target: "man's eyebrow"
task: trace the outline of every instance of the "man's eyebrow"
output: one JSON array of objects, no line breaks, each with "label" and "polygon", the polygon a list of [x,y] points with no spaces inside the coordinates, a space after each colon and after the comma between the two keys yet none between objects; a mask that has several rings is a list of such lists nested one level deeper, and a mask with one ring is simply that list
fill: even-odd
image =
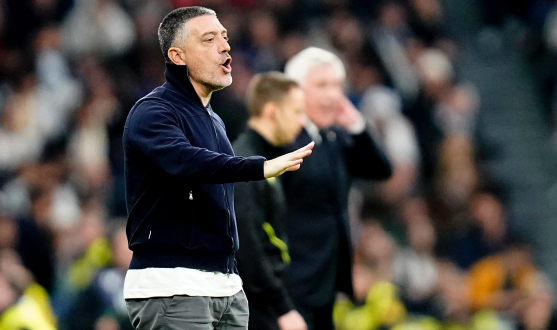
[{"label": "man's eyebrow", "polygon": [[[218,31],[210,31],[205,33],[201,36],[202,38],[209,35],[215,35],[219,33]],[[220,31],[221,35],[222,33],[227,34],[228,31],[225,29],[224,29]]]}]

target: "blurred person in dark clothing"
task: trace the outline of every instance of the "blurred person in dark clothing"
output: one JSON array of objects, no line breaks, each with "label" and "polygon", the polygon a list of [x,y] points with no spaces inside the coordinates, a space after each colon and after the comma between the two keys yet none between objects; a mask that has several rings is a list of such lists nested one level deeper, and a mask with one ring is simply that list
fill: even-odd
[{"label": "blurred person in dark clothing", "polygon": [[413,124],[415,129],[422,157],[421,172],[427,179],[431,179],[435,173],[436,165],[439,160],[440,154],[439,150],[444,138],[443,132],[439,124],[435,119],[435,109],[440,106],[441,100],[447,98],[453,87],[454,73],[453,65],[449,57],[443,52],[434,48],[430,48],[420,53],[415,60],[416,71],[420,81],[420,90],[413,105],[408,107],[405,111],[405,114]]},{"label": "blurred person in dark clothing", "polygon": [[444,22],[442,3],[438,0],[410,0],[408,7],[409,24],[417,39],[428,47],[436,44],[444,39],[447,40],[447,33]]},{"label": "blurred person in dark clothing", "polygon": [[299,136],[288,148],[293,149],[312,140],[316,141],[312,157],[304,162],[304,167],[295,175],[284,176],[282,181],[289,208],[288,236],[291,259],[287,277],[287,286],[296,306],[308,324],[308,329],[333,329],[332,310],[337,290],[352,295],[351,256],[347,202],[351,179],[357,177],[371,179],[386,179],[392,174],[391,164],[384,152],[372,136],[365,120],[343,93],[343,84],[345,76],[344,66],[336,55],[318,48],[308,48],[293,57],[287,64],[285,70],[286,74],[299,82],[305,93],[307,121]]},{"label": "blurred person in dark clothing", "polygon": [[445,236],[439,247],[439,253],[453,261],[457,265],[463,269],[469,269],[473,264],[486,257],[494,255],[503,251],[509,243],[511,236],[509,230],[504,208],[496,197],[485,192],[480,192],[471,197],[469,209],[469,219],[466,223],[460,224],[455,232]]},{"label": "blurred person in dark clothing", "polygon": [[125,229],[125,225],[119,225],[113,229],[111,242],[112,260],[111,266],[100,270],[94,279],[84,291],[80,293],[73,306],[73,307],[66,320],[66,325],[68,329],[85,330],[102,329],[106,329],[108,324],[116,324],[120,330],[134,330],[130,323],[123,295],[123,287],[124,279],[131,257],[132,252],[128,249]]},{"label": "blurred person in dark clothing", "polygon": [[49,211],[52,206],[53,195],[51,191],[33,188],[30,193],[31,205],[31,214],[28,216],[23,216],[17,217],[15,223],[17,228],[15,238],[15,249],[20,256],[23,264],[32,274],[38,283],[51,293],[53,288],[55,272],[55,263],[54,238],[51,229],[48,217]]},{"label": "blurred person in dark clothing", "polygon": [[[287,246],[283,241],[286,229],[286,202],[280,181],[275,179],[235,184],[235,199],[242,202],[235,205],[235,209],[238,219],[238,230],[241,246],[237,254],[238,267],[243,279],[243,286],[250,303],[250,312],[249,329],[284,330],[307,329],[305,322],[295,308],[283,282],[287,265],[290,261]],[[262,155],[267,158],[274,158],[282,153],[281,147],[292,142],[300,132],[305,122],[304,106],[305,102],[304,93],[296,82],[277,72],[255,75],[248,90],[247,100],[250,117],[246,131],[233,144],[236,154],[240,156]]]}]

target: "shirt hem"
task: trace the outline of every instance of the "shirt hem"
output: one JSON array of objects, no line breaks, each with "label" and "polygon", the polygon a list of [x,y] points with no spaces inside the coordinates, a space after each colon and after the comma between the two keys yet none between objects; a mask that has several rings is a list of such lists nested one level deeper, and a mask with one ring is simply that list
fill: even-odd
[{"label": "shirt hem", "polygon": [[225,297],[232,296],[244,289],[240,285],[239,287],[227,290],[221,290],[213,292],[206,290],[202,292],[194,290],[182,289],[178,289],[174,288],[163,290],[124,290],[124,299],[140,299],[162,297],[171,297],[177,295],[197,296],[210,297]]}]

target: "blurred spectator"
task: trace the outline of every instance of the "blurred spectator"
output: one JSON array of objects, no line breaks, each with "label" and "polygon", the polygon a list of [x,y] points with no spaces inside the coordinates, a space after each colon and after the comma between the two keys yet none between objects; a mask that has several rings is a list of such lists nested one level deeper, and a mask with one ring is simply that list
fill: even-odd
[{"label": "blurred spectator", "polygon": [[385,146],[395,165],[410,166],[417,168],[420,156],[412,124],[402,115],[402,102],[396,92],[383,86],[374,86],[365,90],[361,106],[361,110],[364,116],[381,132]]},{"label": "blurred spectator", "polygon": [[125,228],[120,222],[115,222],[119,225],[113,230],[111,242],[112,261],[110,266],[100,270],[91,282],[77,297],[65,322],[68,329],[90,330],[107,330],[111,327],[122,330],[133,329],[129,320],[128,314],[123,297],[123,287],[125,275],[131,259],[132,252],[128,249]]},{"label": "blurred spectator", "polygon": [[106,237],[106,227],[105,223],[106,215],[105,205],[93,197],[82,200],[82,212],[76,223],[57,230],[57,254],[59,275],[57,286],[53,296],[53,307],[60,318],[64,319],[69,315],[75,301],[81,292],[87,288],[101,269],[109,264],[111,259],[110,244]]},{"label": "blurred spectator", "polygon": [[509,241],[509,237],[507,219],[501,204],[494,196],[486,193],[478,193],[473,196],[470,205],[470,219],[463,222],[447,233],[440,247],[442,255],[446,255],[460,267],[467,269],[482,258],[499,253],[505,248]]},{"label": "blurred spectator", "polygon": [[7,24],[5,29],[6,37],[6,41],[10,48],[15,49],[25,49],[31,41],[34,36],[36,31],[48,24],[52,23],[59,24],[65,17],[68,11],[74,3],[74,0],[49,0],[33,1],[25,0],[23,1],[6,1],[2,2],[2,10],[6,11],[5,19]]},{"label": "blurred spectator", "polygon": [[270,12],[262,11],[257,11],[251,14],[248,28],[252,44],[246,57],[246,62],[254,72],[258,72],[275,71],[280,70],[280,60],[277,56],[278,39],[276,21]]},{"label": "blurred spectator", "polygon": [[369,33],[369,38],[372,45],[389,75],[392,80],[393,84],[401,94],[404,100],[412,101],[417,97],[419,90],[419,81],[417,76],[411,65],[404,46],[412,34],[407,21],[407,10],[399,1],[386,1],[378,10],[379,13],[374,25]]},{"label": "blurred spectator", "polygon": [[[358,243],[355,254],[355,265],[367,267],[372,273],[375,281],[379,280],[383,281],[392,282],[394,269],[393,266],[397,246],[394,241],[378,222],[370,219],[365,219],[361,233],[360,241]],[[354,287],[354,296],[357,301],[364,301],[368,292],[369,286],[363,285]],[[357,275],[355,277],[354,284],[365,284],[367,281],[358,281]]]},{"label": "blurred spectator", "polygon": [[435,121],[442,131],[444,135],[461,135],[465,137],[471,137],[474,131],[475,119],[479,105],[479,97],[476,90],[473,86],[461,84],[453,87],[440,102],[435,109]]},{"label": "blurred spectator", "polygon": [[50,292],[53,288],[55,271],[55,254],[52,230],[47,219],[43,216],[48,215],[48,209],[52,202],[52,195],[47,191],[36,189],[31,193],[31,213],[30,217],[23,217],[15,219],[17,227],[15,247],[21,258],[22,263],[32,273],[38,284]]},{"label": "blurred spectator", "polygon": [[460,270],[450,262],[441,262],[439,265],[439,278],[438,287],[439,293],[436,299],[438,312],[441,319],[448,329],[464,329],[477,330],[484,329],[488,330],[509,329],[514,329],[514,326],[508,320],[491,310],[482,310],[475,312],[471,309],[470,300],[469,285],[467,275]]},{"label": "blurred spectator", "polygon": [[398,294],[398,289],[392,282],[395,269],[393,265],[396,247],[394,242],[379,224],[367,218],[362,226],[361,235],[356,251],[356,259],[353,271],[354,295],[358,303],[364,302],[363,306],[358,306],[345,299],[338,300],[335,306],[335,322],[338,329],[347,330],[351,329],[358,330],[372,330],[393,325],[403,320],[406,315],[406,310]]},{"label": "blurred spectator", "polygon": [[48,295],[42,287],[34,282],[32,275],[24,268],[15,252],[8,249],[3,249],[0,254],[0,328],[8,330],[17,330],[21,329],[36,330],[52,330],[56,329],[55,319],[49,304]]},{"label": "blurred spectator", "polygon": [[453,66],[449,58],[442,51],[435,49],[429,49],[422,52],[417,56],[415,64],[417,73],[421,82],[420,91],[414,104],[405,112],[415,127],[422,156],[422,170],[427,179],[433,175],[437,161],[439,144],[441,144],[443,137],[441,130],[435,121],[434,109],[437,105],[451,89],[454,72]]},{"label": "blurred spectator", "polygon": [[343,93],[342,88],[345,77],[344,65],[335,54],[316,48],[307,48],[292,58],[286,65],[285,73],[299,82],[305,93],[307,122],[301,133],[289,148],[293,150],[312,141],[316,142],[312,155],[304,161],[304,166],[298,171],[285,174],[282,179],[290,212],[289,216],[288,237],[292,261],[288,271],[287,284],[295,305],[305,319],[309,329],[333,329],[332,310],[337,290],[352,295],[350,234],[347,210],[347,202],[351,178],[384,179],[392,174],[391,164],[367,128],[365,120]]},{"label": "blurred spectator", "polygon": [[371,124],[380,132],[388,154],[393,163],[393,174],[391,178],[382,184],[380,198],[389,205],[395,205],[413,192],[416,187],[419,172],[420,160],[420,154],[413,126],[409,121],[402,113],[402,101],[398,95],[393,91],[383,86],[375,86],[367,89],[364,94],[362,100],[361,109],[362,113]]},{"label": "blurred spectator", "polygon": [[555,325],[555,317],[553,307],[553,289],[546,276],[533,264],[530,250],[527,245],[520,243],[513,243],[501,253],[483,259],[476,263],[470,270],[470,292],[472,307],[476,309],[486,308],[509,313],[516,318],[524,329],[553,329]]},{"label": "blurred spectator", "polygon": [[365,41],[364,31],[359,21],[347,12],[343,11],[339,12],[335,12],[332,16],[328,23],[327,29],[331,39],[332,46],[346,59],[353,59],[358,57]]},{"label": "blurred spectator", "polygon": [[136,35],[133,23],[128,13],[123,10],[118,3],[113,0],[93,0],[89,1],[78,1],[68,16],[64,24],[62,31],[65,49],[73,56],[78,57],[89,54],[93,54],[104,58],[118,56],[124,54],[132,45]]},{"label": "blurred spectator", "polygon": [[439,315],[445,320],[450,322],[465,323],[471,315],[470,304],[470,294],[468,290],[468,281],[465,273],[453,264],[449,262],[440,262],[438,270],[438,286],[439,294],[437,298],[437,306]]},{"label": "blurred spectator", "polygon": [[397,287],[390,283],[382,281],[376,281],[370,288],[363,306],[353,307],[349,301],[340,301],[336,308],[335,315],[336,317],[337,329],[342,330],[371,330],[387,328],[395,325],[405,319],[406,313],[404,306],[397,296]]},{"label": "blurred spectator", "polygon": [[33,43],[36,54],[36,74],[40,85],[41,105],[36,107],[37,111],[37,119],[43,127],[46,137],[52,137],[58,135],[68,124],[69,117],[78,106],[82,96],[81,86],[77,82],[71,74],[69,65],[61,50],[61,38],[59,28],[55,26],[47,26],[39,31]]},{"label": "blurred spectator", "polygon": [[518,244],[513,244],[502,252],[482,259],[473,265],[470,270],[470,287],[472,307],[477,310],[484,308],[505,311],[511,311],[521,304],[522,300],[539,293],[545,293],[551,290],[543,275],[533,264],[529,250],[524,245]]},{"label": "blurred spectator", "polygon": [[105,221],[107,215],[104,205],[94,198],[90,198],[82,203],[82,214],[78,223],[73,229],[77,237],[73,237],[73,242],[66,242],[73,248],[73,252],[79,252],[72,256],[72,264],[69,270],[69,282],[77,289],[83,289],[88,285],[95,276],[99,269],[105,266],[109,263],[111,258],[110,245],[106,237],[106,228]]},{"label": "blurred spectator", "polygon": [[441,1],[437,0],[410,0],[410,17],[409,19],[411,28],[416,36],[426,47],[433,46],[443,38],[447,38],[444,24],[444,20]]},{"label": "blurred spectator", "polygon": [[393,265],[393,283],[399,288],[401,297],[410,313],[434,315],[432,303],[438,282],[437,265],[434,254],[434,249],[436,241],[436,235],[435,230],[431,221],[427,216],[416,214],[414,218],[406,224],[409,246],[403,249],[399,249],[395,255]]},{"label": "blurred spectator", "polygon": [[[135,30],[137,37],[137,44],[142,49],[155,48],[158,52],[158,38],[157,34],[158,26],[168,11],[171,10],[170,4],[165,1],[139,1],[131,0],[126,2],[132,3],[133,10],[132,12],[135,25]],[[161,56],[157,53],[159,57]]]},{"label": "blurred spectator", "polygon": [[[84,180],[83,185],[88,188],[94,190],[107,184],[110,174],[109,170],[108,147],[108,141],[107,122],[115,110],[117,104],[115,98],[108,92],[97,96],[93,96],[88,100],[86,100],[83,106],[78,113],[77,126],[71,138],[70,146],[73,166]],[[103,84],[101,80],[99,86]]]},{"label": "blurred spectator", "polygon": [[451,135],[440,141],[437,158],[435,177],[433,182],[435,197],[438,204],[437,209],[438,215],[445,226],[458,226],[459,217],[466,212],[469,201],[479,184],[479,175],[474,158],[475,150],[470,140],[462,136],[455,135]]},{"label": "blurred spectator", "polygon": [[24,68],[19,74],[13,94],[5,101],[3,110],[0,116],[0,170],[5,171],[13,172],[20,163],[30,161],[37,161],[40,154],[43,140],[43,130],[36,114],[36,106],[41,104],[37,91],[37,83],[34,68]]}]

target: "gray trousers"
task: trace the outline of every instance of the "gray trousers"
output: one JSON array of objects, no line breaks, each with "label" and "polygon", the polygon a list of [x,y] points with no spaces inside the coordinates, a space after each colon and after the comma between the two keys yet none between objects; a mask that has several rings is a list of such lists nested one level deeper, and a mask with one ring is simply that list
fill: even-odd
[{"label": "gray trousers", "polygon": [[247,299],[243,290],[230,297],[204,297],[180,295],[169,297],[162,297],[142,299],[128,299],[126,303],[131,322],[135,330],[209,330],[248,329],[249,312]]}]

